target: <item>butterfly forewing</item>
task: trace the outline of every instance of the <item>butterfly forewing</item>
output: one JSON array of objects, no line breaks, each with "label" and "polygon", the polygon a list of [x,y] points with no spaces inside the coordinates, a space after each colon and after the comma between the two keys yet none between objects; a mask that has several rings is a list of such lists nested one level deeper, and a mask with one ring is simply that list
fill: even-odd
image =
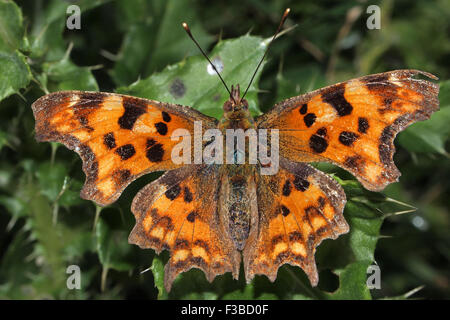
[{"label": "butterfly forewing", "polygon": [[393,162],[394,146],[393,141],[397,133],[416,121],[428,119],[439,107],[438,94],[438,85],[429,81],[412,78],[419,73],[435,80],[432,74],[414,70],[398,70],[354,79],[286,100],[276,105],[272,110],[258,118],[258,127],[280,129],[280,155],[290,160],[302,162],[327,161],[338,165],[354,174],[367,189],[377,191],[382,190],[387,184],[397,181],[400,174]]},{"label": "butterfly forewing", "polygon": [[178,143],[170,138],[175,129],[184,129],[193,134],[194,120],[202,121],[204,129],[215,126],[215,119],[206,116],[190,108],[144,99],[109,93],[68,91],[49,94],[37,100],[32,106],[36,122],[35,130],[37,141],[58,141],[80,154],[83,161],[83,169],[86,174],[86,181],[81,193],[82,198],[93,200],[101,205],[106,205],[115,201],[127,185],[141,175],[154,171],[169,170],[180,166],[171,161],[171,149]]}]

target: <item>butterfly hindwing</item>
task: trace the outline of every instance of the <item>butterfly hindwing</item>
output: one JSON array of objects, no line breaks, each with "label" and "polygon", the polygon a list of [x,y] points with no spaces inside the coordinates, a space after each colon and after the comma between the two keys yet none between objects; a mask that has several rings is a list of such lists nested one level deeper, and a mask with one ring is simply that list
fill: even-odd
[{"label": "butterfly hindwing", "polygon": [[244,265],[247,282],[251,280],[255,274],[264,274],[273,282],[276,278],[278,268],[285,263],[300,266],[308,276],[312,284],[316,285],[318,281],[317,271],[314,259],[315,249],[325,238],[337,238],[340,234],[347,233],[349,228],[342,214],[346,200],[345,194],[341,186],[333,179],[307,164],[301,163],[294,163],[280,158],[281,167],[277,175],[258,175],[257,195],[258,199],[258,212],[252,213],[258,217],[258,224],[253,226],[244,251]]},{"label": "butterfly hindwing", "polygon": [[190,108],[176,105],[111,93],[70,91],[63,91],[46,95],[37,100],[32,106],[36,122],[36,140],[41,141],[57,141],[80,154],[83,161],[83,169],[86,174],[86,181],[81,193],[83,198],[93,200],[102,206],[115,201],[127,185],[138,177],[148,172],[173,169],[179,166],[171,162],[171,149],[179,142],[171,140],[171,135],[175,129],[184,129],[192,133],[195,120],[202,121],[203,128],[214,127],[216,121]]},{"label": "butterfly hindwing", "polygon": [[280,102],[271,110],[257,119],[258,128],[280,129],[280,155],[293,161],[303,162],[324,161],[331,162],[351,172],[369,190],[380,191],[388,184],[397,180],[400,174],[393,162],[394,146],[393,141],[397,133],[414,122],[427,119],[439,108],[438,94],[439,86],[429,81],[412,78],[418,73],[436,80],[434,75],[420,71],[412,70],[399,70],[362,77],[334,85]]},{"label": "butterfly hindwing", "polygon": [[132,210],[136,218],[136,224],[130,235],[129,242],[136,244],[143,248],[153,248],[159,253],[162,249],[170,250],[171,256],[165,268],[165,287],[169,291],[177,275],[194,267],[203,270],[208,280],[212,281],[217,275],[232,271],[234,278],[238,277],[240,261],[240,254],[234,247],[230,239],[223,236],[218,215],[219,169],[214,165],[196,165],[198,166],[185,167],[169,171],[160,178],[146,186],[138,193],[133,201]]}]

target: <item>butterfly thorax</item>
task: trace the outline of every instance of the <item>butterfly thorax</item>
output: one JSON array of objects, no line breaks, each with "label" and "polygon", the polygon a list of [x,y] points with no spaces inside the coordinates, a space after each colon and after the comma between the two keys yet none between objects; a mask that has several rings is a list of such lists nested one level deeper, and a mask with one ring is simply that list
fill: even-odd
[{"label": "butterfly thorax", "polygon": [[238,84],[236,87],[232,86],[230,97],[224,104],[223,107],[224,112],[222,117],[219,123],[218,127],[224,134],[226,129],[241,129],[246,130],[255,127],[254,120],[249,111],[248,106],[248,101],[240,97],[240,88]]}]

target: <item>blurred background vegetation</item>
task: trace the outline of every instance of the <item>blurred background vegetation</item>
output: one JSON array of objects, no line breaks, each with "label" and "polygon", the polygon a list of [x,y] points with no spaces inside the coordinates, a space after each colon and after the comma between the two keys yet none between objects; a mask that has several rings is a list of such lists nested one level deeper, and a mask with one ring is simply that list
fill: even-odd
[{"label": "blurred background vegetation", "polygon": [[[125,298],[288,299],[450,298],[450,235],[449,231],[450,179],[449,145],[450,125],[450,2],[446,0],[328,1],[267,1],[245,0],[236,1],[124,0],[65,1],[61,0],[0,1],[0,299],[121,299]],[[396,139],[397,152],[394,160],[402,173],[401,181],[390,186],[382,193],[366,192],[348,173],[328,165],[317,165],[333,175],[344,187],[349,199],[344,215],[351,226],[351,232],[335,241],[327,240],[319,247],[316,257],[321,275],[318,288],[311,288],[303,272],[298,268],[283,266],[274,284],[259,276],[249,285],[245,284],[242,270],[239,281],[234,281],[228,273],[209,284],[199,270],[192,270],[179,276],[170,295],[162,288],[163,266],[169,257],[166,251],[158,257],[152,250],[142,250],[126,242],[135,220],[130,210],[131,200],[138,190],[160,174],[144,176],[129,186],[117,203],[102,209],[78,197],[84,179],[80,160],[76,154],[56,144],[38,143],[34,140],[34,121],[30,106],[34,100],[46,93],[61,90],[96,90],[126,93],[154,99],[191,105],[206,113],[219,117],[226,92],[217,78],[206,73],[206,63],[180,26],[181,21],[187,21],[201,44],[213,58],[220,58],[224,64],[224,77],[227,82],[245,85],[262,54],[261,43],[272,35],[286,6],[292,10],[284,28],[293,28],[274,43],[262,71],[248,95],[254,114],[269,109],[277,101],[330,84],[367,74],[405,68],[427,71],[439,76],[441,109],[429,121],[413,125]],[[68,15],[65,10],[73,3],[81,7],[81,30],[68,30],[65,26]],[[68,290],[66,268],[70,265],[81,266],[82,282],[80,290]],[[381,7],[381,30],[368,30],[366,9],[371,3]],[[375,264],[381,269],[381,288],[369,290],[366,285],[367,267]],[[172,92],[169,85],[180,78],[187,88],[185,97]]]}]

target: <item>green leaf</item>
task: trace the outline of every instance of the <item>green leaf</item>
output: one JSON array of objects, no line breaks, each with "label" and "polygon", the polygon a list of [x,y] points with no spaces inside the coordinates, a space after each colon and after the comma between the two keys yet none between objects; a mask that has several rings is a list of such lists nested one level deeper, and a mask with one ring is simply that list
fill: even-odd
[{"label": "green leaf", "polygon": [[372,261],[362,260],[347,265],[344,269],[340,270],[336,270],[336,272],[339,276],[340,281],[340,285],[339,289],[334,292],[330,294],[326,292],[326,296],[330,299],[343,300],[354,300],[371,299],[370,291],[367,286],[366,282],[367,278],[367,269],[370,265]]},{"label": "green leaf", "polygon": [[68,168],[61,163],[57,162],[56,163],[44,162],[39,167],[36,172],[36,176],[39,182],[39,185],[41,189],[41,194],[45,195],[52,203],[57,203],[66,207],[79,204],[83,202],[79,195],[82,186],[82,182],[69,178]]},{"label": "green leaf", "polygon": [[344,212],[345,218],[349,224],[350,230],[348,234],[341,236],[336,240],[326,240],[318,249],[316,259],[321,269],[330,269],[334,272],[339,275],[339,287],[334,293],[326,293],[325,297],[332,299],[371,299],[369,290],[366,285],[367,273],[367,268],[374,260],[374,253],[383,219],[383,214],[375,210],[381,200],[376,198],[371,200],[366,196],[360,197],[365,194],[369,195],[370,193],[362,188],[359,183],[352,181],[339,180],[346,192],[347,198],[347,203]]},{"label": "green leaf", "polygon": [[151,268],[154,278],[155,286],[157,287],[158,291],[158,299],[167,299],[168,295],[167,291],[165,290],[164,283],[164,264],[160,257],[156,255],[153,259]]},{"label": "green leaf", "polygon": [[223,300],[250,300],[254,298],[254,289],[253,284],[249,284],[245,286],[243,290],[239,289],[234,291],[227,294],[222,297]]},{"label": "green leaf", "polygon": [[16,197],[23,199],[26,204],[26,212],[28,216],[26,220],[27,224],[25,228],[31,231],[30,239],[35,241],[34,249],[31,256],[41,265],[45,266],[40,273],[35,273],[30,275],[33,287],[37,291],[33,293],[35,298],[52,297],[59,297],[62,291],[66,291],[65,286],[65,263],[63,259],[65,247],[71,239],[71,230],[66,230],[60,225],[54,225],[52,222],[52,205],[50,201],[40,193],[39,186],[34,179],[30,179],[26,173],[22,177],[16,192]]},{"label": "green leaf", "polygon": [[23,288],[29,281],[29,274],[35,273],[37,269],[35,265],[31,263],[24,263],[26,260],[32,249],[27,233],[24,229],[21,229],[13,239],[7,250],[2,258],[2,262],[0,266],[0,299],[23,299]]},{"label": "green leaf", "polygon": [[3,196],[0,196],[0,204],[6,208],[9,214],[11,214],[14,219],[16,219],[20,217],[23,217],[27,215],[27,204],[22,199],[8,196],[1,195]]},{"label": "green leaf", "polygon": [[50,91],[71,90],[98,91],[98,86],[95,77],[92,75],[91,68],[87,67],[79,67],[74,64],[66,57],[61,60],[56,62],[50,62],[44,63],[42,67],[48,82],[47,86]]},{"label": "green leaf", "polygon": [[17,51],[10,52],[0,51],[0,101],[9,96],[17,92],[21,89],[27,86],[31,79],[32,75],[28,65],[26,61],[26,57],[16,50]]},{"label": "green leaf", "polygon": [[125,231],[112,229],[102,218],[100,218],[96,227],[95,233],[97,241],[97,251],[100,261],[105,269],[114,269],[120,271],[126,271],[132,269],[133,267],[126,259],[126,258],[130,251],[130,247],[127,240],[128,236]]},{"label": "green leaf", "polygon": [[84,202],[84,200],[80,198],[80,190],[81,190],[84,183],[78,180],[72,179],[68,179],[67,186],[63,186],[64,190],[60,190],[60,192],[58,202],[61,206],[67,207],[67,208],[71,206],[80,204]]},{"label": "green leaf", "polygon": [[[46,61],[57,61],[63,58],[66,51],[67,45],[63,38],[63,33],[66,28],[66,19],[68,18],[67,9],[72,3],[56,0],[45,1],[45,6],[42,7],[38,5],[34,8],[37,18],[31,28],[30,38],[31,46],[31,57],[34,59],[43,59]],[[84,0],[77,1],[76,5],[79,6],[82,13],[110,1],[110,0]],[[83,22],[83,14],[81,17],[81,28],[87,27]],[[79,30],[69,30],[69,32],[76,32]]]},{"label": "green leaf", "polygon": [[13,52],[17,49],[21,48],[25,44],[22,13],[20,9],[14,2],[5,0],[0,0],[0,51],[7,52]]},{"label": "green leaf", "polygon": [[323,74],[322,70],[316,66],[311,65],[293,69],[291,68],[285,71],[280,71],[277,75],[277,96],[276,100],[277,102],[296,96],[300,95],[321,87],[325,86],[326,83]]},{"label": "green leaf", "polygon": [[8,138],[8,134],[2,131],[0,131],[0,150],[5,146],[9,145]]},{"label": "green leaf", "polygon": [[201,46],[205,48],[210,44],[212,39],[200,26],[200,20],[197,16],[193,4],[185,1],[168,0],[144,1],[139,1],[132,7],[128,1],[121,0],[117,2],[122,23],[126,32],[119,55],[119,59],[115,64],[111,74],[118,85],[128,85],[141,77],[146,77],[162,66],[179,61],[186,55],[197,54],[198,51],[180,24],[185,21],[189,22],[192,31]]},{"label": "green leaf", "polygon": [[41,188],[41,194],[47,196],[49,200],[53,202],[57,200],[59,194],[63,186],[64,180],[68,173],[67,167],[60,163],[56,163],[44,162],[40,166],[36,172],[37,179]]},{"label": "green leaf", "polygon": [[19,50],[27,46],[27,41],[24,35],[23,18],[20,8],[12,1],[1,0],[0,3],[0,101],[27,86],[31,79],[31,72],[25,57]]},{"label": "green leaf", "polygon": [[[208,62],[201,56],[194,56],[174,65],[168,67],[161,72],[139,81],[127,87],[120,87],[117,92],[167,102],[190,106],[208,115],[218,118],[222,115],[222,104],[230,97],[215,72],[208,71]],[[241,84],[241,93],[243,93],[258,62],[262,57],[268,42],[260,38],[247,35],[236,39],[220,41],[210,55],[210,59],[216,64],[218,60],[223,66],[222,76],[229,86],[233,84]],[[261,67],[251,86],[246,97],[249,103],[249,108],[253,114],[259,114],[260,110],[257,103],[257,85],[262,68]]]}]

